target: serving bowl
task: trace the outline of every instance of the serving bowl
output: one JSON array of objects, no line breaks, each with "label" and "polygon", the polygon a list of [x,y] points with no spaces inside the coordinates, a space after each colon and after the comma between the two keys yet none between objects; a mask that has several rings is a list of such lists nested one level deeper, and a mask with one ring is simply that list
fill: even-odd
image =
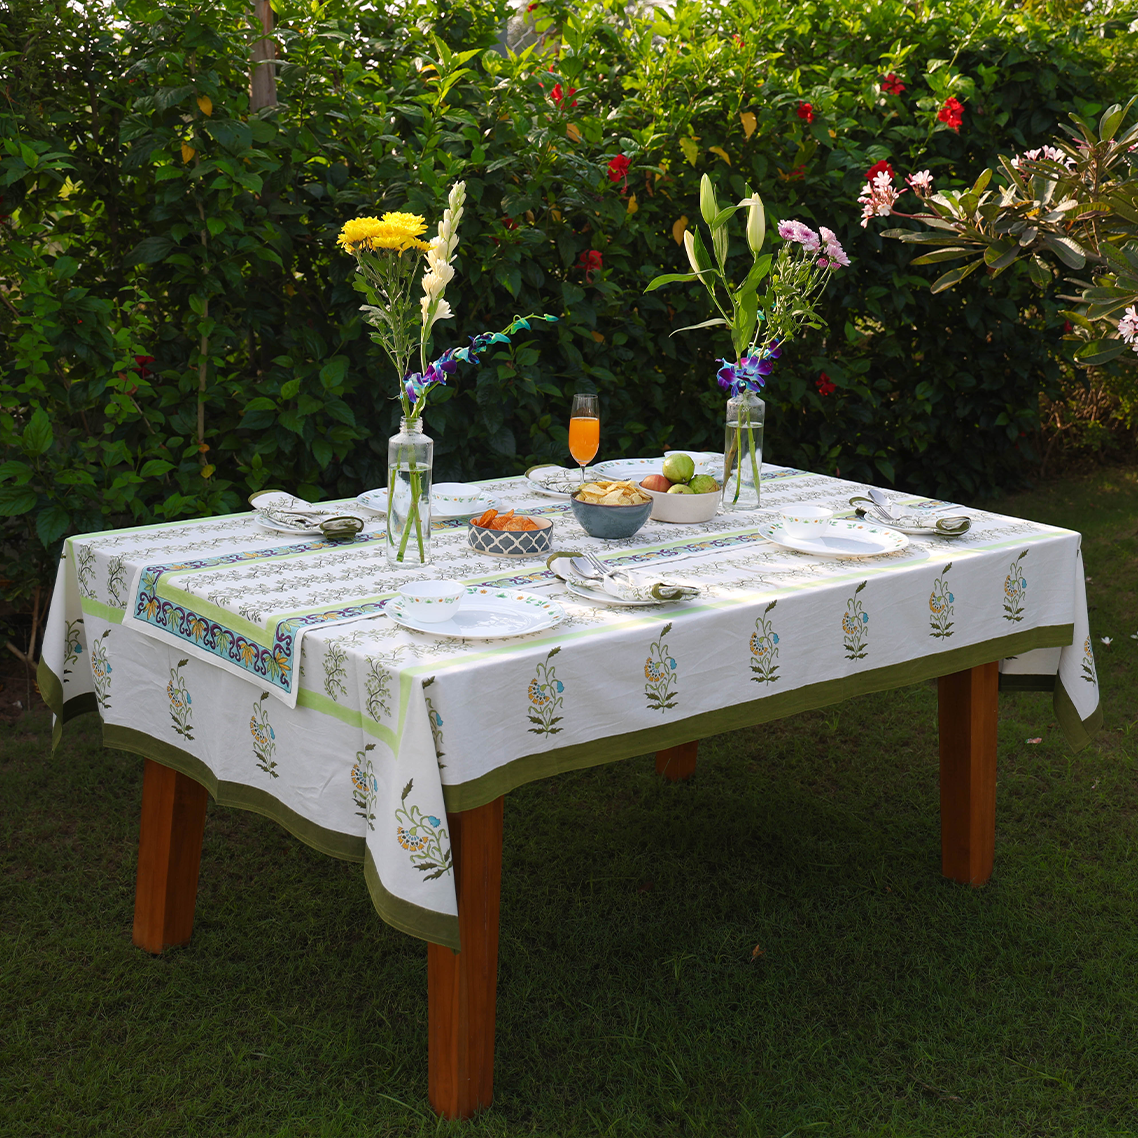
[{"label": "serving bowl", "polygon": [[590,536],[610,540],[629,538],[638,531],[647,520],[653,509],[652,499],[640,504],[625,506],[605,505],[580,501],[575,495],[570,498],[571,508],[578,522]]},{"label": "serving bowl", "polygon": [[510,530],[493,530],[482,526],[468,525],[468,543],[472,549],[485,554],[502,557],[523,557],[547,554],[552,546],[552,521],[546,518],[532,517],[539,527],[535,530],[516,531]]},{"label": "serving bowl", "polygon": [[651,496],[652,502],[651,517],[655,520],[671,523],[684,524],[692,524],[707,521],[714,517],[719,507],[722,497],[722,488],[704,494],[675,494],[651,490],[641,485],[641,491]]}]

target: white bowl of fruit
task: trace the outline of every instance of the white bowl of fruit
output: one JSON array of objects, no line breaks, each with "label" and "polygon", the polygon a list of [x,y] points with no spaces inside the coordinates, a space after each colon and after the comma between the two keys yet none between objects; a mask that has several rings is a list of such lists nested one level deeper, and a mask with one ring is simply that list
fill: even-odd
[{"label": "white bowl of fruit", "polygon": [[695,465],[690,456],[680,451],[665,456],[662,473],[649,475],[641,480],[640,487],[651,496],[653,503],[651,518],[659,521],[681,524],[693,524],[710,520],[716,514],[722,495],[722,488],[712,475],[695,473]]}]

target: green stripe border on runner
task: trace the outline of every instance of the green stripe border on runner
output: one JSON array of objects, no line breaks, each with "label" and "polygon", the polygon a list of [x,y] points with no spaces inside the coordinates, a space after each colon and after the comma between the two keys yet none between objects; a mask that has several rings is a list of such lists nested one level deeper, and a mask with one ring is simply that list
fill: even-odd
[{"label": "green stripe border on runner", "polygon": [[[1039,648],[1070,645],[1073,635],[1072,623],[1021,631],[987,641],[779,693],[663,725],[524,756],[468,782],[443,786],[445,806],[451,812],[475,809],[524,784],[570,770],[576,770],[665,749],[718,734],[771,721],[864,694],[907,686]],[[1090,737],[1076,713],[1065,720],[1057,707],[1057,715],[1072,747],[1081,748]]]}]

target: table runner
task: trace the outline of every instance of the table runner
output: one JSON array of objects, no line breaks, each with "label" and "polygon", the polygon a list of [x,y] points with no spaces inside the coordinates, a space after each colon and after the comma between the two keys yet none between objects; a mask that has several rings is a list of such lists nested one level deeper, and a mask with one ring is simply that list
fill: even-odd
[{"label": "table runner", "polygon": [[[796,553],[768,542],[755,527],[788,503],[806,499],[840,509],[864,486],[805,472],[764,467],[763,510],[684,527],[652,522],[626,542],[600,542],[582,533],[564,501],[536,495],[524,478],[490,484],[506,508],[542,513],[554,519],[554,548],[591,548],[616,565],[649,568],[702,586],[699,598],[646,608],[600,607],[570,595],[539,559],[509,563],[474,553],[465,543],[465,522],[433,526],[434,563],[424,571],[388,570],[375,525],[348,546],[265,534],[249,514],[76,537],[66,543],[45,640],[40,688],[60,720],[97,705],[108,743],[157,759],[203,782],[219,801],[268,813],[308,843],[335,856],[361,860],[375,906],[386,921],[417,936],[459,948],[446,810],[472,809],[532,778],[641,753],[875,690],[909,684],[999,658],[1009,686],[1052,686],[1058,720],[1073,747],[1083,746],[1100,718],[1077,533],[969,509],[974,526],[963,538],[913,537],[907,550],[871,558],[834,561]],[[379,611],[384,597],[423,574],[521,588],[555,598],[567,612],[563,624],[535,635],[501,641],[453,640],[401,629]],[[904,508],[931,511],[948,504],[910,497]],[[146,612],[174,613],[164,627]]]}]

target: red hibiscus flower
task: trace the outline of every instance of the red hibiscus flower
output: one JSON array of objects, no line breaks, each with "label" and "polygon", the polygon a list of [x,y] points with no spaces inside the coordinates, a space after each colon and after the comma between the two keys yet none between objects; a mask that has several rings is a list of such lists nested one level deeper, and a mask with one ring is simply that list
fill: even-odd
[{"label": "red hibiscus flower", "polygon": [[587,283],[591,282],[593,272],[601,270],[603,266],[603,258],[601,252],[594,250],[589,250],[580,254],[577,262],[577,266],[585,270],[585,280]]},{"label": "red hibiscus flower", "polygon": [[611,182],[615,183],[619,181],[623,181],[623,188],[627,190],[627,177],[630,164],[628,157],[622,154],[619,154],[610,160],[608,167],[608,177]]},{"label": "red hibiscus flower", "polygon": [[888,173],[890,179],[894,179],[894,171],[890,164],[887,160],[880,160],[869,168],[866,174],[866,180],[872,182],[878,174],[884,172]]},{"label": "red hibiscus flower", "polygon": [[[557,83],[552,89],[549,98],[560,108],[567,97],[563,91],[561,83]],[[571,98],[578,90],[574,87],[569,87],[567,95],[570,100],[569,107],[577,107],[577,101]]]},{"label": "red hibiscus flower", "polygon": [[138,373],[141,377],[145,378],[152,374],[151,369],[146,365],[155,362],[155,357],[148,355],[137,355],[134,357],[136,365],[132,370]]},{"label": "red hibiscus flower", "polygon": [[812,106],[810,103],[800,101],[797,108],[797,114],[800,119],[804,119],[808,123],[814,122],[814,114]]},{"label": "red hibiscus flower", "polygon": [[963,105],[954,97],[949,97],[938,112],[937,121],[944,122],[953,132],[958,132],[962,123]]},{"label": "red hibiscus flower", "polygon": [[907,88],[894,72],[889,72],[882,80],[880,85],[882,90],[889,94],[898,95],[902,94]]},{"label": "red hibiscus flower", "polygon": [[827,396],[831,394],[836,390],[836,386],[827,374],[823,370],[816,381],[816,386],[821,396]]},{"label": "red hibiscus flower", "polygon": [[741,35],[736,34],[731,37],[733,41],[737,47],[742,48],[745,46],[745,41]]}]

